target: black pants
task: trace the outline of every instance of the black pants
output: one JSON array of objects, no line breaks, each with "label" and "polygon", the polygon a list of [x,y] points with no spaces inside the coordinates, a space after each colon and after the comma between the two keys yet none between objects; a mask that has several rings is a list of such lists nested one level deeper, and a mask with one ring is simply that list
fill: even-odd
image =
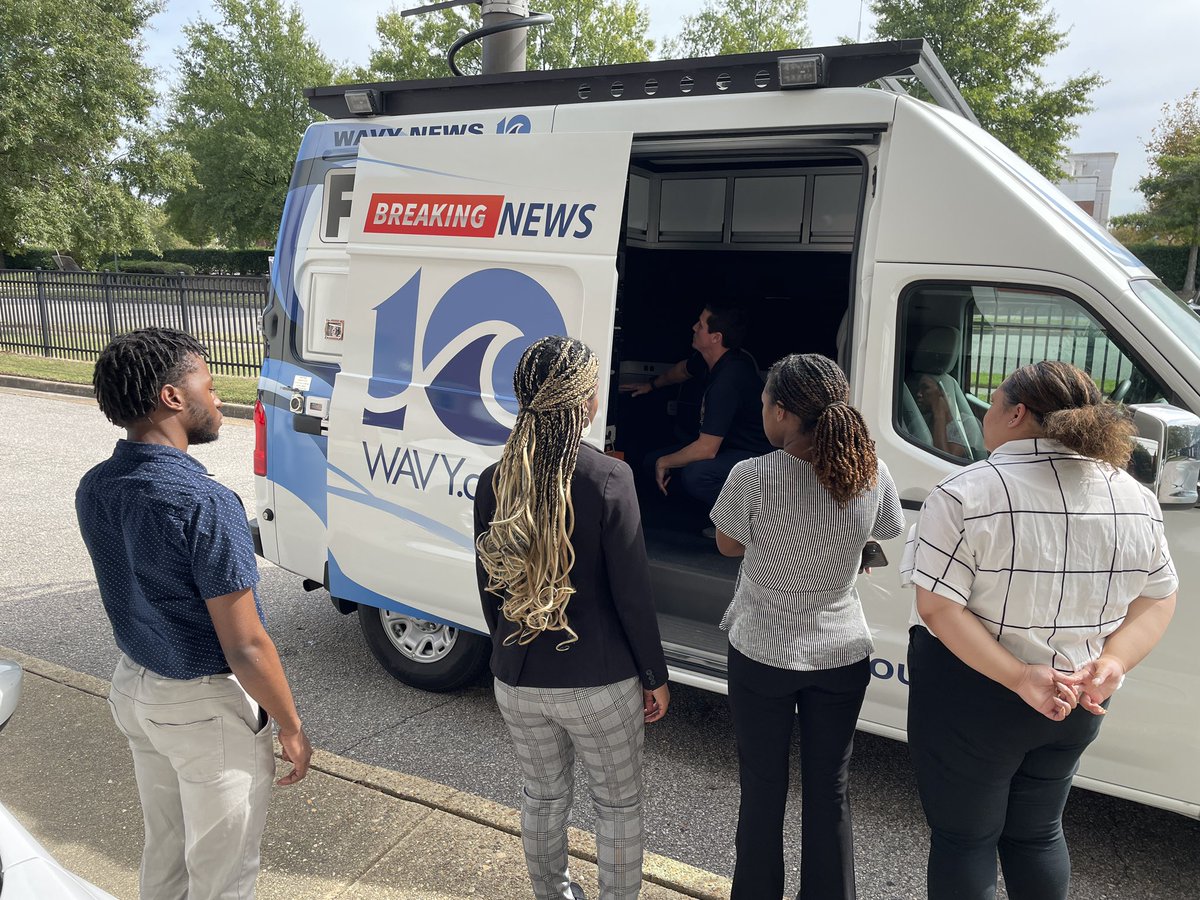
[{"label": "black pants", "polygon": [[1018,695],[965,665],[925,629],[918,626],[910,630],[908,735],[921,801],[932,832],[928,868],[928,893],[931,900],[993,900],[997,884],[996,861],[998,854],[1011,900],[1066,900],[1071,861],[1062,829],[1062,812],[1082,752],[1097,736],[1102,719],[1079,707],[1060,723],[1049,720],[1023,702]]},{"label": "black pants", "polygon": [[730,646],[728,657],[729,699],[739,755],[741,794],[736,841],[737,854],[731,900],[756,900],[781,898],[784,888],[783,823],[789,780],[789,754],[794,720],[799,719],[802,789],[802,840],[800,897],[808,900],[855,898],[853,843],[847,781],[855,727],[870,677],[869,660],[829,670],[795,671],[764,665],[751,660]]}]

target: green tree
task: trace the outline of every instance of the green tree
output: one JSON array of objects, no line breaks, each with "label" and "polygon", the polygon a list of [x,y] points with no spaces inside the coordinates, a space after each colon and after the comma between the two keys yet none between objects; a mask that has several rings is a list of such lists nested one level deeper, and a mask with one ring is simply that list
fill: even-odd
[{"label": "green tree", "polygon": [[198,20],[184,27],[185,45],[178,50],[179,80],[173,93],[169,125],[171,140],[193,160],[189,185],[170,194],[166,206],[173,228],[188,240],[202,244],[214,237],[234,248],[272,240],[276,234],[298,146],[307,126],[322,117],[306,103],[303,88],[332,83],[336,71],[308,34],[301,12],[295,5],[285,7],[281,0],[214,0],[215,21]]},{"label": "green tree", "polygon": [[1179,244],[1190,247],[1183,289],[1190,297],[1196,290],[1197,259],[1200,254],[1200,87],[1175,104],[1162,106],[1163,117],[1144,145],[1151,156],[1151,172],[1139,181],[1137,188],[1146,199],[1146,210],[1113,220],[1116,226],[1167,244]]},{"label": "green tree", "polygon": [[1048,85],[1040,73],[1048,59],[1067,45],[1066,32],[1058,29],[1056,16],[1047,10],[1045,0],[873,0],[877,37],[884,39],[926,38],[983,127],[1054,182],[1061,177],[1059,162],[1067,153],[1066,141],[1078,132],[1075,120],[1092,109],[1091,95],[1104,81],[1099,75],[1088,71],[1057,86]]},{"label": "green tree", "polygon": [[556,18],[553,25],[531,29],[528,40],[528,69],[557,69],[637,62],[648,60],[655,49],[655,42],[647,36],[650,22],[648,10],[638,0],[540,0],[535,5],[539,11],[549,12]]},{"label": "green tree", "polygon": [[[376,20],[378,46],[372,48],[367,66],[357,69],[353,75],[355,81],[362,82],[424,79],[448,77],[452,74],[446,62],[446,53],[461,31],[468,31],[480,26],[479,8],[473,5],[467,8],[456,8],[403,18],[395,8],[379,15]],[[478,43],[466,47],[458,54],[457,63],[463,71],[472,71],[478,67],[480,56]]]},{"label": "green tree", "polygon": [[[527,38],[527,70],[556,69],[644,61],[654,52],[654,41],[647,37],[649,14],[638,0],[542,0],[535,4],[538,11],[554,14],[554,24],[529,28]],[[354,73],[359,81],[396,80],[448,77],[451,73],[446,62],[446,53],[459,34],[480,27],[479,8],[474,6],[459,8],[404,18],[394,9],[377,17],[378,46],[372,49],[368,65]],[[474,41],[457,54],[456,61],[461,71],[479,71],[480,45]]]},{"label": "green tree", "polygon": [[706,0],[704,7],[696,14],[683,17],[680,34],[664,42],[664,54],[670,58],[685,58],[764,51],[807,46],[811,38],[807,25],[807,0]]},{"label": "green tree", "polygon": [[142,64],[144,27],[159,8],[158,0],[108,0],[101,14],[83,16],[78,4],[38,0],[7,0],[0,4],[0,267],[5,253],[30,245],[70,248],[83,261],[92,262],[99,254],[153,243],[155,210],[148,201],[174,186],[183,175],[182,160],[164,149],[148,127],[149,112],[155,100],[153,71]]}]

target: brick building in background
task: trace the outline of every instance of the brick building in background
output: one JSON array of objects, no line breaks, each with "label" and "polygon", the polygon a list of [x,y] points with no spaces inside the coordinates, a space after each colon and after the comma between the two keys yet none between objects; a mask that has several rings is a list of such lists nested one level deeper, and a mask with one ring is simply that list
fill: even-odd
[{"label": "brick building in background", "polygon": [[1107,227],[1112,189],[1113,174],[1118,154],[1114,152],[1073,153],[1062,162],[1064,177],[1057,183],[1060,189],[1101,225]]}]

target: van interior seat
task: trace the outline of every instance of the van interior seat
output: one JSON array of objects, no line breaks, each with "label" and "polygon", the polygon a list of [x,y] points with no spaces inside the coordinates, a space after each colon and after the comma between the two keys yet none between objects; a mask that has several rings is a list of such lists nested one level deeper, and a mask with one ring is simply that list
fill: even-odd
[{"label": "van interior seat", "polygon": [[[951,418],[958,424],[967,443],[971,458],[977,461],[986,457],[981,426],[959,382],[951,373],[958,361],[961,330],[950,326],[940,325],[931,327],[918,338],[909,359],[905,381],[912,398],[918,394],[921,381],[927,376],[933,379],[945,396],[950,408]],[[926,433],[932,426],[932,420],[918,409],[918,414],[926,426]],[[910,428],[910,433],[917,434]]]},{"label": "van interior seat", "polygon": [[898,419],[901,429],[917,443],[928,446],[932,446],[932,437],[929,427],[920,411],[913,394],[907,384],[901,383],[899,387],[899,410]]}]

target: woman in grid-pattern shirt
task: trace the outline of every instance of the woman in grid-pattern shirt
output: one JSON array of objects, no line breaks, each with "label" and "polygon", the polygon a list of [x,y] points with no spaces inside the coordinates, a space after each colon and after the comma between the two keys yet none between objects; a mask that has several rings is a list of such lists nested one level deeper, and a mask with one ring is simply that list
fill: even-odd
[{"label": "woman in grid-pattern shirt", "polygon": [[1061,362],[1043,362],[1016,370],[997,390],[982,425],[990,457],[944,479],[929,495],[906,549],[903,573],[917,587],[917,621],[910,634],[908,735],[922,802],[932,831],[928,876],[930,898],[994,898],[997,851],[1012,900],[1066,898],[1071,865],[1060,820],[1080,755],[1097,734],[1106,703],[1123,678],[1157,643],[1174,611],[1177,583],[1156,498],[1123,470],[1131,451],[1134,428],[1122,409],[1106,401],[1086,372]]},{"label": "woman in grid-pattern shirt", "polygon": [[904,523],[898,494],[885,466],[879,461],[862,415],[848,404],[849,387],[838,365],[821,355],[787,356],[772,367],[762,396],[764,432],[778,451],[735,465],[712,513],[721,553],[744,557],[734,598],[721,624],[729,633],[729,698],[739,754],[741,793],[732,899],[781,897],[784,886],[782,827],[788,786],[788,761],[793,724],[799,719],[803,813],[800,897],[809,900],[855,897],[848,775],[854,729],[870,677],[871,637],[854,585],[867,539],[899,537]]}]

